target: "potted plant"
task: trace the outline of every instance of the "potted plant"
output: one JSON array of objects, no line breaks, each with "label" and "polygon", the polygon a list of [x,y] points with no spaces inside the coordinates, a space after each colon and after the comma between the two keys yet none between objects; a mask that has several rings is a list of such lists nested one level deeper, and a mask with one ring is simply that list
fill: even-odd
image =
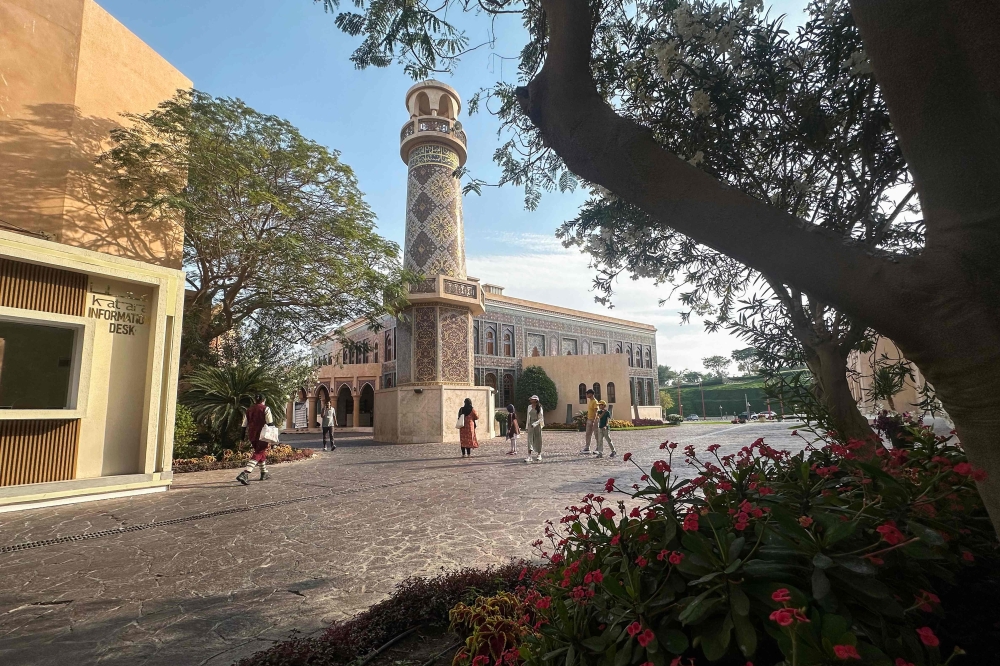
[{"label": "potted plant", "polygon": [[582,410],[575,414],[573,418],[573,422],[577,427],[578,431],[582,432],[586,432],[587,412]]},{"label": "potted plant", "polygon": [[501,437],[505,437],[507,433],[508,415],[507,411],[499,411],[499,410],[495,412],[495,420],[498,422],[500,435]]}]

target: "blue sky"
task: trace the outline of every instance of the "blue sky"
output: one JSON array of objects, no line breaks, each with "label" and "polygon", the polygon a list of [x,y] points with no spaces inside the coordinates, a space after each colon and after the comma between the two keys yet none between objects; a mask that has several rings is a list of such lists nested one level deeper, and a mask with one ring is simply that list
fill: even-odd
[{"label": "blue sky", "polygon": [[[170,0],[98,0],[99,4],[185,74],[197,88],[217,96],[239,97],[259,111],[287,118],[308,137],[342,153],[342,159],[354,169],[368,201],[378,217],[380,233],[400,243],[403,238],[406,170],[398,155],[398,130],[407,118],[402,97],[412,82],[399,67],[356,71],[348,58],[358,42],[338,31],[331,16],[309,0]],[[702,357],[718,353],[726,355],[743,344],[726,334],[704,334],[698,324],[679,326],[676,302],[660,307],[657,301],[668,296],[667,289],[645,281],[622,280],[613,312],[593,302],[592,274],[583,255],[562,248],[552,235],[557,227],[572,216],[583,199],[582,193],[546,195],[536,211],[525,211],[521,189],[485,187],[482,196],[468,195],[464,203],[469,274],[505,287],[510,295],[646,322],[658,327],[659,363],[700,370]],[[500,80],[515,81],[515,64],[496,56],[514,56],[524,39],[516,17],[499,25],[495,48],[486,47],[465,56],[454,74],[438,76],[467,99],[477,90]],[[486,112],[469,117],[463,111],[463,120],[469,139],[469,167],[475,176],[494,183],[499,175],[491,157],[498,143],[496,120]],[[470,15],[461,20],[473,45],[488,40],[488,22]],[[782,0],[773,4],[773,12],[788,13],[790,23],[799,23],[806,0]]]}]

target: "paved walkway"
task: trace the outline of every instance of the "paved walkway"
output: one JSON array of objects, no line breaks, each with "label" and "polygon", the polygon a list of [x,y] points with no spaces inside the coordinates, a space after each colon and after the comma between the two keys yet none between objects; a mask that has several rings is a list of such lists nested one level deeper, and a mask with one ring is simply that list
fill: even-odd
[{"label": "paved walkway", "polygon": [[[334,453],[321,453],[313,460],[272,467],[272,480],[243,487],[234,482],[235,470],[181,474],[167,493],[0,515],[0,547],[157,523],[148,528],[0,554],[0,664],[89,664],[130,665],[226,664],[286,637],[293,628],[308,632],[355,613],[386,596],[404,576],[433,573],[466,565],[488,565],[531,554],[528,544],[541,535],[544,520],[562,515],[562,509],[588,492],[600,492],[607,477],[638,477],[636,469],[619,458],[599,460],[579,456],[582,434],[550,431],[545,434],[545,463],[531,466],[504,454],[507,446],[498,438],[482,446],[471,460],[460,459],[457,446],[375,444],[369,439],[345,439]],[[629,451],[646,464],[660,457],[656,445],[665,438],[702,448],[716,442],[733,451],[763,435],[774,447],[794,447],[802,441],[789,436],[788,424],[707,425],[689,423],[676,428],[615,433],[619,452]],[[297,445],[320,446],[307,435]]]}]

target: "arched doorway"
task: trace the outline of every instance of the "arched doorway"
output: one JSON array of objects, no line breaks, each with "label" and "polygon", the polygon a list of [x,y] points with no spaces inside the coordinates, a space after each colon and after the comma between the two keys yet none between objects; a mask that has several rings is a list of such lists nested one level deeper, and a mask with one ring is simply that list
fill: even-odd
[{"label": "arched doorway", "polygon": [[326,404],[329,400],[329,391],[325,385],[320,385],[317,390],[314,402],[314,418],[315,422],[310,424],[310,427],[320,427],[322,424],[322,415],[325,410]]},{"label": "arched doorway", "polygon": [[292,423],[292,427],[297,429],[308,427],[308,407],[307,396],[305,390],[301,388],[296,391],[293,406]]},{"label": "arched doorway", "polygon": [[342,427],[353,427],[354,399],[349,386],[345,384],[340,387],[337,398],[337,423]]},{"label": "arched doorway", "polygon": [[359,427],[373,427],[374,409],[374,390],[371,384],[366,383],[363,387],[360,393],[359,416]]},{"label": "arched doorway", "polygon": [[496,391],[498,387],[497,375],[491,372],[485,374],[484,380],[484,384],[494,389],[494,408],[497,397],[498,397]]}]

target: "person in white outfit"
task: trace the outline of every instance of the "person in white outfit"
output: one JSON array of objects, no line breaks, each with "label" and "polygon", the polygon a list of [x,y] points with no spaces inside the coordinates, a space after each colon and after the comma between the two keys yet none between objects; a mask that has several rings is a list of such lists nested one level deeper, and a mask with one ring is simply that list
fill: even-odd
[{"label": "person in white outfit", "polygon": [[542,430],[544,426],[544,412],[537,395],[533,395],[529,400],[529,404],[526,421],[528,454],[525,460],[526,463],[532,463],[532,453],[534,452],[536,462],[541,462],[542,458],[541,452],[542,446]]},{"label": "person in white outfit", "polygon": [[328,400],[325,404],[325,408],[322,414],[322,420],[323,450],[327,451],[327,436],[329,436],[331,451],[335,451],[336,447],[334,440],[334,429],[337,424],[336,415],[336,411],[331,401]]}]

